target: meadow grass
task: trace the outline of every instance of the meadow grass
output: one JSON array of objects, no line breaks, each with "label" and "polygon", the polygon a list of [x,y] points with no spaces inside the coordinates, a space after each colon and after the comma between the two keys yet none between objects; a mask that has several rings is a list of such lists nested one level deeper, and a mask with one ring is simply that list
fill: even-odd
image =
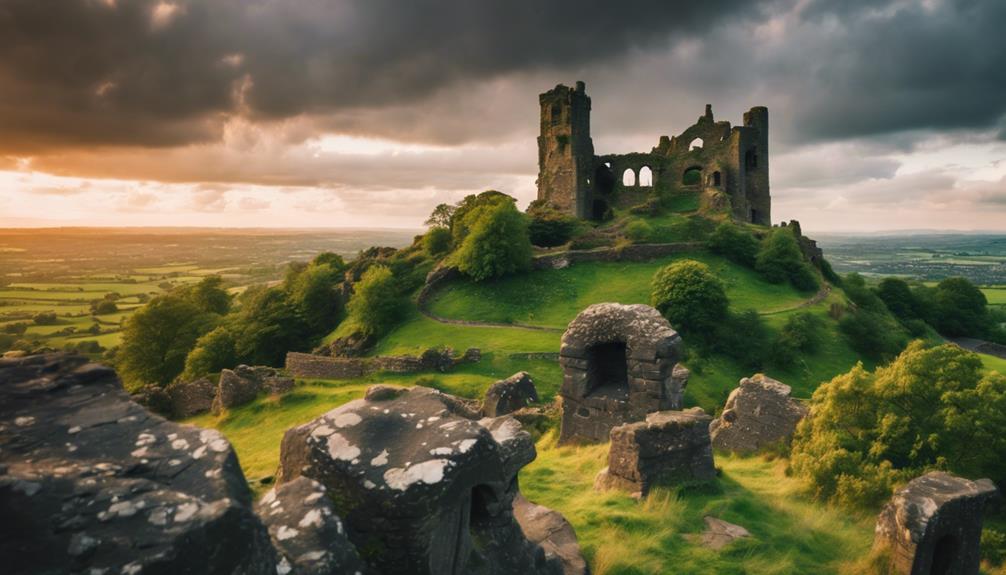
[{"label": "meadow grass", "polygon": [[558,270],[542,270],[481,283],[464,280],[453,282],[436,294],[430,305],[430,311],[440,317],[503,323],[515,322],[559,328],[564,328],[578,313],[591,304],[603,302],[634,303],[649,303],[652,277],[661,268],[681,259],[694,259],[706,263],[725,284],[728,297],[735,311],[754,309],[765,313],[798,305],[811,295],[797,291],[788,284],[773,284],[766,282],[755,272],[717,256],[702,252],[691,252],[642,263],[622,262],[583,262]]}]

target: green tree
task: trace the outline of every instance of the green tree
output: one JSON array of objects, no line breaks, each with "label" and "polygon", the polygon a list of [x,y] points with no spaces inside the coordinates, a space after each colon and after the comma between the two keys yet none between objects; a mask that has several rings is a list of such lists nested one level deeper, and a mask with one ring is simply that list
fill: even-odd
[{"label": "green tree", "polygon": [[230,308],[231,297],[223,287],[223,277],[214,275],[205,277],[198,283],[183,290],[182,294],[201,310],[205,312],[221,315],[227,314]]},{"label": "green tree", "polygon": [[819,498],[854,505],[874,505],[889,497],[894,485],[935,468],[972,478],[989,477],[1000,483],[1006,478],[1006,461],[1000,456],[1006,449],[1006,376],[985,370],[979,357],[952,344],[928,348],[920,341],[913,342],[894,362],[871,373],[859,365],[818,388],[811,401],[811,416],[801,422],[794,438],[790,466],[796,474],[809,480]]},{"label": "green tree", "polygon": [[902,320],[910,320],[918,317],[919,303],[908,284],[904,280],[897,278],[884,278],[878,285],[875,292],[889,310],[898,318]]},{"label": "green tree", "polygon": [[390,269],[382,265],[374,265],[367,270],[355,287],[355,291],[348,304],[349,318],[364,336],[373,337],[381,335],[401,319],[404,312],[404,299]]},{"label": "green tree", "polygon": [[790,227],[780,227],[772,230],[762,243],[756,259],[755,268],[767,281],[774,283],[789,281],[797,288],[806,291],[818,288],[817,280],[804,258],[797,239]]},{"label": "green tree", "polygon": [[759,242],[755,236],[745,229],[726,220],[718,226],[709,237],[708,244],[709,250],[723,256],[740,265],[751,268],[755,266],[759,248]]},{"label": "green tree", "polygon": [[93,301],[90,306],[91,312],[94,315],[105,315],[118,312],[118,308],[115,301],[106,299]]},{"label": "green tree", "polygon": [[991,324],[985,295],[967,279],[959,277],[943,279],[936,287],[934,318],[936,328],[943,336],[956,337],[963,336],[982,337],[990,330]]},{"label": "green tree", "polygon": [[441,203],[435,207],[428,219],[425,221],[425,225],[437,228],[441,228],[450,229],[454,214],[457,208],[449,204]]},{"label": "green tree", "polygon": [[723,282],[713,274],[707,265],[698,261],[685,259],[673,263],[659,270],[654,276],[651,286],[651,304],[667,318],[674,327],[688,334],[700,337],[713,332],[721,321],[727,316],[728,302]]},{"label": "green tree", "polygon": [[534,200],[529,206],[526,213],[528,217],[528,227],[531,243],[536,246],[549,247],[562,245],[569,241],[577,230],[580,224],[576,218],[560,211],[546,201],[540,200]]},{"label": "green tree", "polygon": [[525,218],[517,209],[513,202],[506,201],[482,206],[470,211],[465,217],[464,226],[470,230],[454,255],[454,261],[460,271],[478,281],[526,270],[530,268],[532,254],[532,250]]},{"label": "green tree", "polygon": [[235,350],[238,361],[251,364],[268,365],[281,365],[287,352],[293,350],[302,350],[308,346],[310,330],[296,305],[292,302],[285,291],[277,287],[271,288],[260,287],[247,290],[238,313],[229,318],[228,325],[235,341]]},{"label": "green tree", "polygon": [[123,332],[123,342],[117,354],[117,368],[130,389],[145,384],[166,385],[182,372],[186,357],[194,346],[198,338],[214,327],[217,317],[202,310],[189,300],[173,294],[153,298],[146,306],[136,311],[126,322]]},{"label": "green tree", "polygon": [[34,315],[32,319],[36,325],[54,325],[59,322],[58,317],[55,313],[47,312],[42,312]]},{"label": "green tree", "polygon": [[308,330],[307,336],[313,338],[326,334],[337,326],[342,309],[341,297],[337,288],[342,279],[342,275],[328,264],[319,265],[311,263],[298,274],[290,278],[286,288],[291,302],[297,309],[303,318]]},{"label": "green tree", "polygon": [[322,252],[313,259],[311,263],[316,266],[325,265],[329,266],[333,270],[338,273],[342,273],[348,267],[343,257],[333,252]]},{"label": "green tree", "polygon": [[468,195],[458,203],[450,218],[450,226],[452,234],[452,245],[460,247],[470,231],[472,226],[477,220],[477,216],[472,216],[472,212],[489,207],[507,204],[515,205],[515,198],[494,190],[489,190],[476,195]]},{"label": "green tree", "polygon": [[234,338],[227,327],[220,326],[203,335],[197,340],[194,347],[186,357],[182,378],[188,380],[204,376],[228,368],[233,368],[237,363]]},{"label": "green tree", "polygon": [[789,317],[770,347],[769,351],[772,358],[778,365],[787,366],[793,364],[804,353],[814,353],[818,349],[823,338],[824,322],[822,318],[810,312],[800,312]]},{"label": "green tree", "polygon": [[437,258],[449,252],[451,248],[451,243],[452,237],[449,229],[445,227],[431,227],[423,237],[422,242],[423,248],[427,255],[433,258]]}]

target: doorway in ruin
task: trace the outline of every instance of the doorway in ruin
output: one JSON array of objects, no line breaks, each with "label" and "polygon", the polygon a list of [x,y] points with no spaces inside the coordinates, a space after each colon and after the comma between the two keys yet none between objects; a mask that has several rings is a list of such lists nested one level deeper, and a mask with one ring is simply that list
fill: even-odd
[{"label": "doorway in ruin", "polygon": [[702,183],[702,169],[697,166],[692,166],[685,170],[682,176],[682,185],[687,186],[694,186]]},{"label": "doorway in ruin", "polygon": [[954,535],[944,535],[935,543],[930,571],[930,575],[947,575],[951,573],[951,569],[961,560],[960,555],[960,542]]},{"label": "doorway in ruin", "polygon": [[601,397],[624,400],[628,399],[627,349],[625,342],[618,341],[594,345],[587,350],[587,374],[588,380],[586,397]]}]

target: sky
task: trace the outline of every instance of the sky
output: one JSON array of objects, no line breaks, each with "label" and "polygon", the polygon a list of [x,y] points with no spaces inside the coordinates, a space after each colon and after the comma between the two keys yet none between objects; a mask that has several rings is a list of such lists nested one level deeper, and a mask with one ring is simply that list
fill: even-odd
[{"label": "sky", "polygon": [[769,107],[773,219],[799,219],[807,231],[870,231],[908,229],[1006,230],[1006,3],[1001,0],[620,0],[0,0],[0,226],[419,227],[435,205],[491,188],[516,196],[523,207],[535,197],[539,92],[583,79],[592,98],[592,134],[597,154],[649,151],[662,135],[680,134],[711,104],[717,119],[740,124],[743,111],[757,105]]}]

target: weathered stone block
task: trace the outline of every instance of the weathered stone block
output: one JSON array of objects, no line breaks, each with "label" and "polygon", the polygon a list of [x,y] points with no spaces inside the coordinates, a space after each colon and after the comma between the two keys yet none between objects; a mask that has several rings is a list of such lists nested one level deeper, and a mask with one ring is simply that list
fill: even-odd
[{"label": "weathered stone block", "polygon": [[210,411],[212,407],[214,398],[217,392],[216,385],[208,378],[204,377],[188,382],[175,382],[168,386],[165,390],[170,398],[172,409],[172,416],[178,418],[185,418]]},{"label": "weathered stone block", "polygon": [[539,401],[539,397],[530,375],[522,371],[504,380],[496,382],[487,390],[483,406],[483,413],[488,417],[494,417],[509,414]]},{"label": "weathered stone block", "polygon": [[978,575],[980,563],[980,543],[984,508],[989,499],[997,495],[999,491],[989,479],[972,481],[941,472],[932,472],[913,480],[895,494],[879,515],[875,535],[875,547],[887,548],[890,554],[892,573],[908,575]]},{"label": "weathered stone block", "polygon": [[807,406],[789,396],[792,388],[762,374],[757,374],[749,378],[742,379],[738,387],[732,391],[719,418],[712,422],[710,429],[714,448],[742,452],[756,451],[770,444],[789,441],[801,419],[808,414]]}]

